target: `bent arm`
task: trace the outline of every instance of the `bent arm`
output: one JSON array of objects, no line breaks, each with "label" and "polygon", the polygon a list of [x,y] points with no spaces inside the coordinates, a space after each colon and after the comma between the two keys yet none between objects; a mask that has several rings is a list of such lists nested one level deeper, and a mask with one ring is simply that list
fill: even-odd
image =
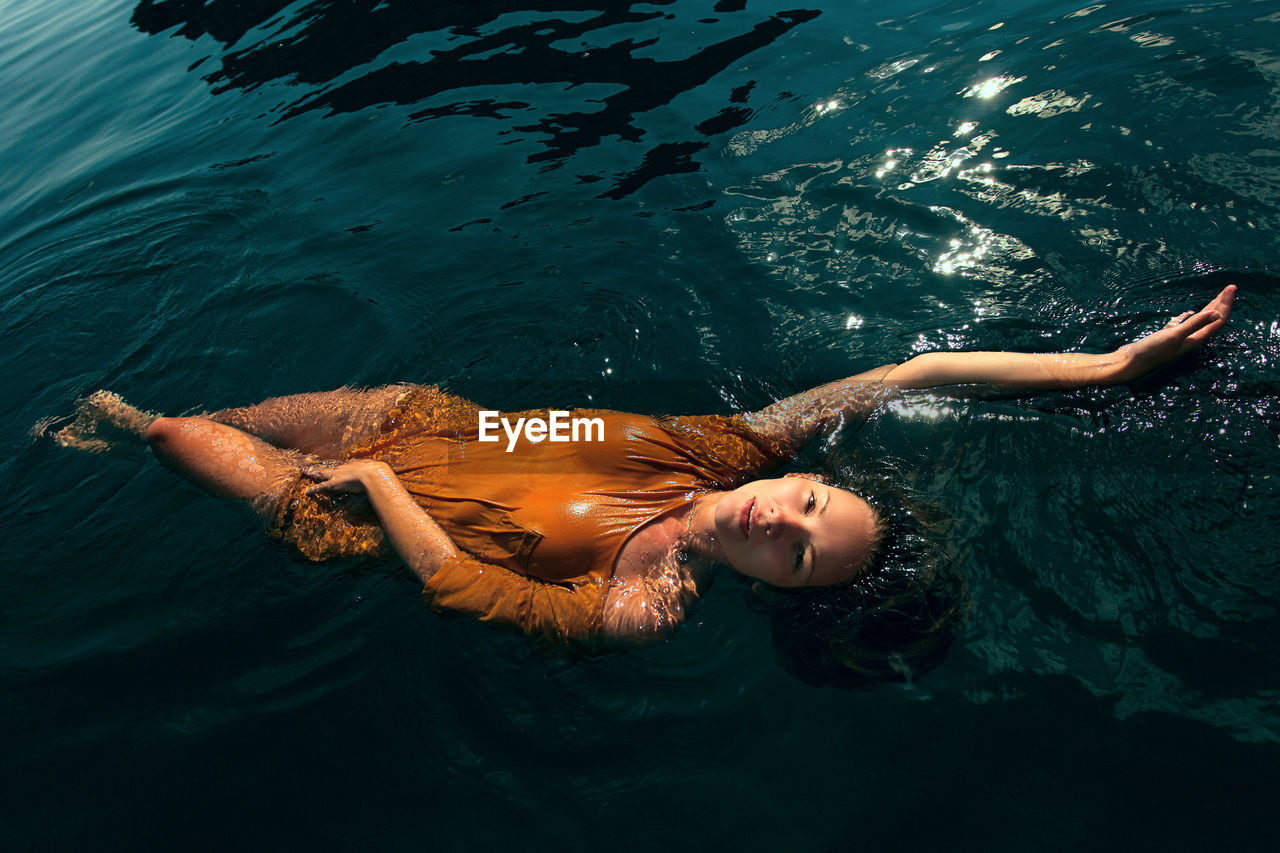
[{"label": "bent arm", "polygon": [[577,645],[593,651],[600,637],[605,583],[588,580],[578,584],[560,584],[527,576],[498,565],[482,562],[460,550],[424,507],[420,506],[387,464],[370,460],[356,460],[334,468],[313,467],[304,470],[305,475],[320,482],[311,491],[340,491],[366,494],[398,556],[424,581],[423,598],[434,608],[473,616],[482,621],[509,628],[562,645]]},{"label": "bent arm", "polygon": [[1226,324],[1234,301],[1236,285],[1229,285],[1200,312],[1185,312],[1159,331],[1109,353],[934,352],[918,355],[901,364],[886,366],[794,395],[746,417],[753,428],[769,437],[801,445],[847,418],[865,419],[889,388],[925,388],[978,383],[1008,391],[1031,390],[1054,390],[1125,383],[1140,377],[1170,361],[1203,345]]},{"label": "bent arm", "polygon": [[589,652],[597,651],[604,632],[602,625],[605,595],[609,585],[603,580],[588,579],[578,584],[556,583],[526,576],[502,567],[464,556],[446,560],[424,584],[423,598],[433,608],[472,616],[486,623],[516,630],[531,636],[545,639],[558,646],[575,646]]},{"label": "bent arm", "polygon": [[447,534],[413,498],[387,463],[370,460],[356,460],[335,468],[310,467],[304,470],[305,475],[320,482],[308,490],[313,493],[329,491],[365,493],[397,555],[426,583],[446,561],[464,556]]}]

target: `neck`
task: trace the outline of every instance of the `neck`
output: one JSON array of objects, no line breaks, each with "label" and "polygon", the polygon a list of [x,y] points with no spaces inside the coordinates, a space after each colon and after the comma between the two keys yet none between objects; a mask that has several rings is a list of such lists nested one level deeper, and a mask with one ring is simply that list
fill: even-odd
[{"label": "neck", "polygon": [[714,513],[718,501],[726,492],[714,492],[697,497],[693,502],[686,517],[686,535],[681,547],[692,557],[704,563],[722,563],[726,562],[721,544],[714,528]]}]

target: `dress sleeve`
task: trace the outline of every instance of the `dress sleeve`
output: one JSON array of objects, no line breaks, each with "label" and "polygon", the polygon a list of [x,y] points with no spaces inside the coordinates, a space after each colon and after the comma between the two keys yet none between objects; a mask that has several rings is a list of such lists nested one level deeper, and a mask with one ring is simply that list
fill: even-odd
[{"label": "dress sleeve", "polygon": [[585,651],[598,651],[603,637],[603,611],[608,585],[603,579],[589,578],[575,584],[551,582],[523,575],[500,566],[464,556],[447,561],[426,582],[422,597],[433,609],[456,612],[476,617],[480,620],[522,631],[531,637],[548,641],[555,646],[572,647]]},{"label": "dress sleeve", "polygon": [[733,488],[774,468],[785,461],[799,449],[779,440],[772,439],[754,431],[741,415],[713,416],[669,416],[657,419],[664,431],[676,438],[705,469],[708,476],[724,488]]}]

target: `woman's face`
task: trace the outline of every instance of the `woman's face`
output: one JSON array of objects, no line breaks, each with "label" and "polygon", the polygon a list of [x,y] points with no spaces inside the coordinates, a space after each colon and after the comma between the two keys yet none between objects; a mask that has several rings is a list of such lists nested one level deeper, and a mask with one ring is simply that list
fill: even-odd
[{"label": "woman's face", "polygon": [[723,495],[715,507],[713,524],[729,565],[738,572],[777,587],[825,586],[848,581],[869,556],[878,534],[878,516],[868,503],[851,493],[803,475],[789,475],[783,478],[755,481]]}]

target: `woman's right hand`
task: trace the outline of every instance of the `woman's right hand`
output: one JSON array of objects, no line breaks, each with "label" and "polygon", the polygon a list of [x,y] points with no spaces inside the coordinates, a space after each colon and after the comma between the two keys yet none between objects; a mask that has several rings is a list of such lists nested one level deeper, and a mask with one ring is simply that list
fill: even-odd
[{"label": "woman's right hand", "polygon": [[301,474],[317,483],[307,489],[308,494],[341,493],[365,494],[394,550],[424,582],[428,581],[446,560],[461,558],[462,553],[445,532],[407,490],[392,468],[385,463],[367,459],[357,459],[330,467],[319,465],[302,467]]},{"label": "woman's right hand", "polygon": [[386,463],[367,459],[358,459],[341,464],[335,467],[327,467],[318,465],[303,467],[301,472],[304,477],[316,481],[316,485],[307,488],[307,494],[338,493],[367,493],[369,484],[375,479],[389,475],[395,477],[394,472]]}]

